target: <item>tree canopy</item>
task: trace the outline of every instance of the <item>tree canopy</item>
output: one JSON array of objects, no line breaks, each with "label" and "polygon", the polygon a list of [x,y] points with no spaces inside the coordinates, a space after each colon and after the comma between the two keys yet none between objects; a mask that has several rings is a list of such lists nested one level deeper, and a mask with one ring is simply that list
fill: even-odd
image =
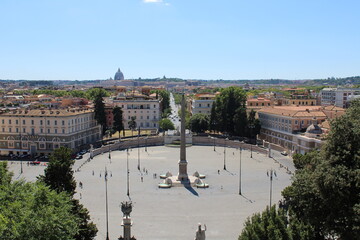
[{"label": "tree canopy", "polygon": [[175,128],[175,127],[171,120],[167,118],[164,118],[160,120],[159,123],[159,127],[164,131],[170,130],[174,130]]},{"label": "tree canopy", "polygon": [[114,130],[119,132],[119,139],[120,137],[120,131],[123,131],[124,129],[123,116],[123,112],[121,108],[117,106],[113,108],[113,113],[114,119],[113,128]]},{"label": "tree canopy", "polygon": [[319,152],[315,151],[307,154],[303,156],[299,155],[294,156],[294,163],[297,168],[293,183],[282,192],[287,202],[298,218],[307,223],[311,224],[317,233],[319,238],[323,239],[327,236],[338,237],[341,239],[360,239],[360,128],[360,100],[356,100],[343,116],[336,119],[331,122],[331,131],[328,136],[326,143]]},{"label": "tree canopy", "polygon": [[209,116],[205,114],[200,113],[192,116],[189,121],[189,126],[191,131],[198,133],[200,133],[204,132],[209,129]]},{"label": "tree canopy", "polygon": [[1,179],[0,186],[0,239],[15,240],[24,240],[22,239],[39,240],[58,239],[63,240],[74,239],[79,230],[79,216],[72,214],[72,204],[68,194],[65,192],[58,193],[40,182],[32,183],[27,183],[22,180],[11,182],[11,175],[7,170],[7,164],[4,162],[0,164]]}]

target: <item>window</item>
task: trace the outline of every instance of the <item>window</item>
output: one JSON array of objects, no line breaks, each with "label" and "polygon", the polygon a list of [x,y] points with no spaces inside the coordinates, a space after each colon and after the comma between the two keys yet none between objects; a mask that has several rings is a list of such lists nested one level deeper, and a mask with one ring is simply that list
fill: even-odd
[{"label": "window", "polygon": [[156,105],[154,105],[154,108],[156,108]]},{"label": "window", "polygon": [[47,120],[47,125],[50,125],[50,120]]},{"label": "window", "polygon": [[43,120],[40,120],[40,125],[43,125]]},{"label": "window", "polygon": [[57,120],[55,120],[54,123],[54,125],[57,125]]},{"label": "window", "polygon": [[17,129],[16,127],[16,133],[20,132],[19,131],[18,127]]},{"label": "window", "polygon": [[26,122],[27,121],[23,120],[23,124],[26,124]]},{"label": "window", "polygon": [[34,120],[31,120],[31,124],[34,125]]},{"label": "window", "polygon": [[11,124],[11,119],[8,120],[9,124]]},{"label": "window", "polygon": [[62,125],[64,126],[65,125],[65,121],[63,119],[62,121]]},{"label": "window", "polygon": [[40,133],[43,133],[43,128],[41,128],[40,131]]},{"label": "window", "polygon": [[4,119],[2,119],[2,124],[4,124]]},{"label": "window", "polygon": [[19,124],[19,122],[20,121],[16,120],[16,124]]},{"label": "window", "polygon": [[26,128],[23,128],[23,133],[26,133]]},{"label": "window", "polygon": [[55,134],[57,134],[57,129],[55,129]]},{"label": "window", "polygon": [[2,131],[5,132],[5,128],[2,128]]},{"label": "window", "polygon": [[296,126],[298,123],[298,121],[296,119],[295,122]]},{"label": "window", "polygon": [[149,116],[147,116],[147,119],[149,119]]},{"label": "window", "polygon": [[12,130],[13,129],[9,128],[9,132],[12,132]]},{"label": "window", "polygon": [[50,129],[48,129],[48,133],[50,133]]},{"label": "window", "polygon": [[65,134],[65,129],[62,129],[62,133]]},{"label": "window", "polygon": [[201,104],[199,104],[199,107],[201,107]]},{"label": "window", "polygon": [[35,133],[35,129],[33,128],[31,128],[31,134],[34,135]]}]

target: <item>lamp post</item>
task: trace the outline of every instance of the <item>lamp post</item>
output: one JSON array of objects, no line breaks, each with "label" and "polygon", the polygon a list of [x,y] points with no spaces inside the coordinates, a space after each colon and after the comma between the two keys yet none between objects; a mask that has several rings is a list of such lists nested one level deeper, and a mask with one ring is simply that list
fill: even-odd
[{"label": "lamp post", "polygon": [[148,136],[146,136],[145,139],[145,152],[147,152],[147,144]]},{"label": "lamp post", "polygon": [[137,137],[138,143],[138,166],[137,167],[139,171],[140,169],[140,145],[139,141],[140,133],[140,128],[139,126],[138,133],[138,139]]},{"label": "lamp post", "polygon": [[128,198],[130,196],[129,189],[129,150],[127,147],[127,194]]},{"label": "lamp post", "polygon": [[216,138],[215,137],[211,137],[213,138],[213,144],[214,148],[213,151],[216,151],[215,146],[215,142]]},{"label": "lamp post", "polygon": [[252,132],[255,126],[252,124],[251,123],[248,127],[250,128],[250,141],[251,147],[250,145],[251,149],[251,154],[250,158],[252,158]]},{"label": "lamp post", "polygon": [[272,169],[269,171],[267,171],[267,176],[270,177],[270,205],[269,205],[271,209],[272,199],[272,186],[273,176],[277,177],[276,176],[276,171]]},{"label": "lamp post", "polygon": [[226,140],[228,140],[228,138],[225,138],[224,141],[224,165],[223,169],[226,170]]},{"label": "lamp post", "polygon": [[109,240],[108,222],[108,198],[107,189],[108,173],[107,169],[105,166],[104,176],[105,184],[105,188],[106,204],[106,240]]},{"label": "lamp post", "polygon": [[239,151],[240,155],[239,162],[239,195],[242,195],[241,188],[241,175],[242,171],[241,167],[242,167],[241,163],[242,157],[241,159],[242,150],[240,146]]},{"label": "lamp post", "polygon": [[109,146],[109,156],[108,157],[111,164],[111,154],[110,143]]}]

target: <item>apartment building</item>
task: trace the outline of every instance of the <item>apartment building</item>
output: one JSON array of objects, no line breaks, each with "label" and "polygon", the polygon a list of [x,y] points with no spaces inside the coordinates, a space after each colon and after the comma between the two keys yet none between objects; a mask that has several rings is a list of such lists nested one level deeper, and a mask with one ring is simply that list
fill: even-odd
[{"label": "apartment building", "polygon": [[62,146],[68,147],[76,151],[80,149],[82,145],[92,143],[101,139],[101,128],[94,119],[94,114],[93,109],[67,109],[43,110],[39,109],[27,110],[23,109],[0,113],[0,155],[15,154],[48,155],[52,153],[54,149],[58,148]]},{"label": "apartment building", "polygon": [[360,89],[358,88],[325,88],[320,91],[321,101],[321,105],[326,106],[335,106],[339,107],[344,108],[346,107],[349,100],[353,97],[357,95],[360,95]]},{"label": "apartment building", "polygon": [[145,99],[139,98],[133,97],[135,98],[115,99],[112,102],[114,106],[118,106],[122,108],[123,114],[124,125],[125,129],[129,129],[128,123],[131,119],[131,117],[136,117],[135,122],[136,120],[137,127],[149,129],[154,129],[159,127],[159,123],[161,114],[160,104],[160,100],[154,99]]},{"label": "apartment building", "polygon": [[275,107],[261,109],[258,113],[262,128],[258,138],[278,145],[286,149],[291,153],[305,153],[320,147],[323,143],[322,138],[322,133],[319,129],[319,125],[323,122],[333,117],[337,117],[343,115],[345,110],[338,108],[324,108],[320,106],[273,106]]},{"label": "apartment building", "polygon": [[201,113],[209,115],[211,114],[211,111],[212,105],[215,99],[216,94],[197,94],[193,100],[192,98],[191,105],[191,113],[192,115],[196,114]]}]

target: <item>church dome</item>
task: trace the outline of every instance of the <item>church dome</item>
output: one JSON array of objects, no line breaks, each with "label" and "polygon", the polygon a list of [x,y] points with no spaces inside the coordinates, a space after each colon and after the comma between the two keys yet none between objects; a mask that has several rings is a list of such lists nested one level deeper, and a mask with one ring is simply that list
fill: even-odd
[{"label": "church dome", "polygon": [[114,77],[114,80],[124,80],[124,76],[120,69],[121,68],[119,68]]}]

